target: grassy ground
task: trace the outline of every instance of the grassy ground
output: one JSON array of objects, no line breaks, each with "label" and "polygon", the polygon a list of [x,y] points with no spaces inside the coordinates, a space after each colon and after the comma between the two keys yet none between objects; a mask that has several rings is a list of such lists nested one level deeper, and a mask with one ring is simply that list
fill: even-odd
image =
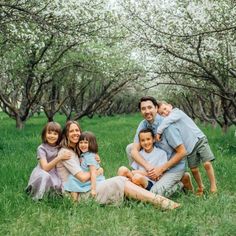
[{"label": "grassy ground", "polygon": [[[197,197],[193,195],[176,194],[173,199],[181,203],[183,208],[172,211],[164,212],[154,208],[150,205],[127,200],[120,206],[100,206],[92,201],[82,202],[77,205],[72,203],[68,200],[52,196],[38,202],[33,202],[24,192],[30,173],[36,164],[36,149],[40,142],[40,132],[46,120],[43,116],[35,117],[28,121],[23,131],[16,131],[14,122],[7,118],[4,114],[0,114],[0,219],[0,235],[106,235],[118,236],[165,235],[194,235],[236,235],[236,216],[235,212],[236,198],[235,192],[236,188],[235,182],[236,160],[236,139],[233,126],[226,135],[222,135],[221,130],[208,127],[201,127],[206,134],[217,159],[214,164],[219,190],[218,195],[211,195],[207,193],[202,197]],[[141,118],[138,114],[133,115],[87,119],[80,121],[83,130],[93,131],[97,136],[100,150],[99,151],[106,176],[110,177],[115,175],[117,168],[121,165],[128,165],[125,150],[126,145],[132,141],[137,126]],[[205,186],[208,187],[208,182],[202,169]],[[64,117],[57,117],[57,121],[64,124]]]}]

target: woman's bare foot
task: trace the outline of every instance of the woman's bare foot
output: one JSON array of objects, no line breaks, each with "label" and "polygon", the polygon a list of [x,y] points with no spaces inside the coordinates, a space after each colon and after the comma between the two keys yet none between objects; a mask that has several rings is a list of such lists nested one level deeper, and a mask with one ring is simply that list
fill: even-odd
[{"label": "woman's bare foot", "polygon": [[163,208],[167,210],[172,210],[178,208],[182,207],[181,206],[179,203],[173,202],[174,203],[170,203]]},{"label": "woman's bare foot", "polygon": [[180,208],[182,206],[178,203],[176,203],[174,204],[172,209]]},{"label": "woman's bare foot", "polygon": [[180,204],[169,199],[162,196],[157,196],[158,201],[162,209],[167,210],[172,210],[180,207],[181,206]]}]

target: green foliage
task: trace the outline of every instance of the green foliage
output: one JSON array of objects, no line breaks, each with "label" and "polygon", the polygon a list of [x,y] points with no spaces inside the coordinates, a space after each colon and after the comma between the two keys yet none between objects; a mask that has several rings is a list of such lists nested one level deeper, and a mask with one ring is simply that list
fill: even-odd
[{"label": "green foliage", "polygon": [[[236,190],[234,173],[236,169],[235,155],[236,139],[233,128],[223,136],[219,128],[214,129],[210,126],[201,128],[209,137],[209,142],[215,154],[216,158],[214,165],[218,182],[219,193],[211,196],[208,192],[201,198],[191,195],[177,194],[172,198],[181,203],[183,207],[177,210],[164,212],[154,208],[150,205],[126,199],[120,206],[100,206],[91,200],[86,201],[75,204],[68,199],[50,195],[40,202],[33,202],[24,192],[30,174],[36,163],[36,148],[41,142],[40,137],[41,129],[48,119],[41,115],[30,119],[24,130],[20,131],[15,130],[13,121],[8,119],[5,114],[0,113],[0,120],[1,124],[0,131],[0,159],[1,167],[0,190],[1,195],[0,200],[0,235],[87,235],[136,236],[177,235],[181,236],[186,235],[196,236],[201,235],[234,235],[236,230],[235,221],[235,204],[236,198],[235,194]],[[99,145],[99,153],[102,159],[102,163],[107,177],[115,176],[118,166],[128,164],[125,152],[126,145],[132,141],[137,126],[141,118],[138,113],[127,116],[118,116],[111,118],[106,117],[90,119],[84,118],[80,121],[82,129],[92,131],[96,134]],[[65,122],[65,117],[57,115],[56,120],[62,124]],[[206,189],[209,187],[205,173],[202,169],[204,182]]]},{"label": "green foliage", "polygon": [[[0,3],[0,15],[2,16],[0,24],[0,44],[1,48],[0,65],[0,105],[3,111],[15,120],[18,128],[22,128],[31,115],[43,107],[49,119],[53,119],[53,116],[67,100],[65,107],[66,113],[71,113],[70,108],[75,112],[79,110],[85,110],[85,114],[79,114],[78,117],[94,113],[102,104],[97,104],[99,100],[105,103],[130,81],[140,73],[140,69],[130,57],[132,50],[128,45],[121,43],[127,32],[117,26],[117,23],[109,8],[106,0],[78,1],[50,1],[44,0],[36,4],[30,3],[30,1],[12,1]],[[71,86],[69,81],[73,81],[73,89],[78,86],[78,94],[70,93]],[[79,83],[82,76],[87,81],[93,81],[90,86]],[[78,105],[73,101],[82,101]],[[94,99],[90,102],[92,93]]]},{"label": "green foliage", "polygon": [[[160,95],[165,96],[171,85],[175,93],[178,101],[186,91],[191,93],[194,100],[193,105],[198,106],[197,111],[201,109],[199,102],[206,104],[203,109],[211,111],[210,118],[215,120],[224,127],[235,123],[235,109],[236,105],[235,94],[236,82],[235,63],[235,28],[234,17],[236,12],[234,1],[227,0],[223,1],[198,0],[190,1],[186,0],[180,1],[138,1],[120,0],[121,9],[118,9],[120,17],[124,27],[130,31],[130,39],[133,43],[133,48],[139,48],[137,59],[141,63],[145,65],[146,77],[149,83],[146,83],[146,88],[151,88],[158,86],[157,91]],[[166,85],[164,90],[158,85]],[[204,114],[200,113],[201,118],[205,118]],[[212,102],[212,95],[215,95]]]}]

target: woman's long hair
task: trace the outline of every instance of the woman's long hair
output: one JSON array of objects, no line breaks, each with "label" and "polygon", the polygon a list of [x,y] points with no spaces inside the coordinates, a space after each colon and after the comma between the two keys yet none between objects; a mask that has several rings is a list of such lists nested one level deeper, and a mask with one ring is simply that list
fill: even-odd
[{"label": "woman's long hair", "polygon": [[60,147],[64,148],[71,149],[79,155],[80,155],[80,151],[78,146],[78,142],[75,147],[71,147],[70,142],[69,138],[68,140],[69,133],[69,129],[72,124],[73,124],[77,125],[81,133],[82,133],[82,131],[78,122],[76,121],[75,121],[69,120],[71,121],[67,121],[64,128],[63,127],[62,135],[62,139],[60,145]]}]

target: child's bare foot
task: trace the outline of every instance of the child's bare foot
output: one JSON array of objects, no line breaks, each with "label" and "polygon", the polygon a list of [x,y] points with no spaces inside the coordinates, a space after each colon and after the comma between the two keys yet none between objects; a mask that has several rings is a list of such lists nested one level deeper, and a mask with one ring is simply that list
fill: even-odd
[{"label": "child's bare foot", "polygon": [[127,177],[131,182],[132,180],[133,174],[132,173],[127,167],[123,166],[119,167],[117,174],[119,176],[123,176]]},{"label": "child's bare foot", "polygon": [[215,186],[214,188],[210,188],[210,193],[214,194],[217,193],[217,188]]},{"label": "child's bare foot", "polygon": [[137,173],[133,175],[131,179],[131,183],[132,182],[137,185],[141,187],[146,189],[148,185],[148,179],[144,176],[140,174]]},{"label": "child's bare foot", "polygon": [[202,196],[204,192],[204,187],[199,187],[196,193],[197,196]]},{"label": "child's bare foot", "polygon": [[184,189],[189,191],[194,192],[194,187],[193,187],[190,174],[187,172],[185,172],[181,180],[182,184],[183,182],[184,188]]}]

